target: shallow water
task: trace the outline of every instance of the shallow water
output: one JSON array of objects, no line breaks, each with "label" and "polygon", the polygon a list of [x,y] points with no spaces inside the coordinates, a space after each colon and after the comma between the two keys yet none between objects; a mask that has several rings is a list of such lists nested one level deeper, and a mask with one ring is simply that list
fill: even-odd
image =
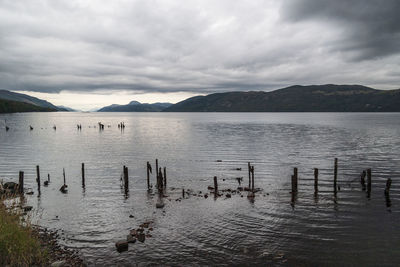
[{"label": "shallow water", "polygon": [[[0,177],[17,181],[19,170],[25,171],[25,185],[36,193],[27,197],[27,204],[34,206],[33,221],[48,228],[60,230],[63,244],[78,249],[88,265],[131,264],[156,265],[256,265],[397,265],[400,261],[400,213],[400,113],[24,113],[26,114],[0,114]],[[247,192],[227,198],[206,198],[190,195],[179,203],[182,188],[206,192],[214,176],[218,176],[220,189],[237,188],[237,177],[242,177],[247,185],[247,161],[255,165],[255,186],[263,189],[252,202],[247,199]],[[146,162],[150,161],[155,169],[155,158],[159,159],[160,166],[167,167],[168,186],[163,210],[155,208],[159,196],[146,192]],[[152,236],[143,243],[132,244],[127,252],[117,253],[114,241],[125,238],[130,230],[149,220],[154,221]],[[370,197],[360,188],[359,175],[365,168],[372,168],[372,191]],[[50,173],[51,181],[49,187],[42,187],[41,197],[37,196],[35,165],[40,165],[42,180]],[[290,182],[293,167],[299,167],[299,191],[294,202],[291,201]],[[333,161],[336,156],[339,160],[338,183],[341,189],[335,197],[333,193]],[[129,194],[125,196],[120,181],[123,164],[129,167]],[[387,177],[393,179],[389,208],[383,193]],[[313,168],[319,168],[319,194],[314,196]],[[69,193],[63,194],[58,191],[63,182],[62,171],[65,167]],[[86,165],[86,188],[81,185],[81,162]],[[106,125],[104,131],[94,128],[100,120]],[[116,125],[122,120],[127,127],[121,132]],[[2,125],[5,118],[10,129],[7,133]],[[78,131],[75,124],[82,124],[82,130]],[[150,179],[155,183],[154,173]],[[35,130],[29,130],[31,124]]]}]

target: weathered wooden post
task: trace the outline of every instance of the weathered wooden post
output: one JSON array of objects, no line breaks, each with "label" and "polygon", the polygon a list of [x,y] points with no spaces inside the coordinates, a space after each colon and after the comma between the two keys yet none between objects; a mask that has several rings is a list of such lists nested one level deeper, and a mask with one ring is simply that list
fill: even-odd
[{"label": "weathered wooden post", "polygon": [[163,186],[166,187],[167,185],[167,180],[166,171],[166,167],[163,168],[164,177],[164,181]]},{"label": "weathered wooden post", "polygon": [[182,188],[182,198],[185,198],[185,190],[186,189]]},{"label": "weathered wooden post", "polygon": [[40,182],[40,172],[39,165],[37,165],[36,168],[37,175],[37,179],[36,179],[38,187],[38,191],[39,195],[41,194],[40,185],[41,187]]},{"label": "weathered wooden post", "polygon": [[293,183],[294,188],[293,192],[297,192],[298,190],[298,168],[296,167],[294,167]]},{"label": "weathered wooden post", "polygon": [[24,192],[24,173],[25,172],[21,171],[19,173],[19,181],[18,190],[20,194],[23,194]]},{"label": "weathered wooden post", "polygon": [[249,186],[248,187],[250,191],[251,185],[251,166],[249,161],[248,163],[248,172],[249,182]]},{"label": "weathered wooden post", "polygon": [[162,190],[163,186],[163,178],[162,169],[160,166],[158,173],[158,189],[161,190]]},{"label": "weathered wooden post", "polygon": [[151,166],[149,162],[147,162],[147,186],[149,191],[150,189],[150,174],[152,171],[152,170]]},{"label": "weathered wooden post", "polygon": [[388,178],[386,183],[386,187],[384,192],[386,196],[389,196],[391,184],[392,183],[392,179],[390,178]]},{"label": "weathered wooden post", "polygon": [[216,198],[218,195],[218,189],[217,176],[214,176],[214,194]]},{"label": "weathered wooden post", "polygon": [[63,173],[64,187],[66,184],[66,179],[65,172],[65,168],[63,168]]},{"label": "weathered wooden post", "polygon": [[85,170],[84,163],[82,163],[82,168],[81,166],[82,172],[82,187],[85,187]]},{"label": "weathered wooden post", "polygon": [[338,192],[337,191],[337,174],[338,164],[338,160],[336,157],[334,160],[334,193]]},{"label": "weathered wooden post", "polygon": [[125,192],[128,192],[129,190],[129,180],[128,171],[128,167],[124,166],[124,184]]},{"label": "weathered wooden post", "polygon": [[319,172],[318,168],[314,168],[314,191],[317,192],[318,192],[318,176]]},{"label": "weathered wooden post", "polygon": [[251,166],[251,170],[252,182],[251,191],[254,192],[254,166]]},{"label": "weathered wooden post", "polygon": [[158,169],[159,171],[158,164],[158,159],[156,159],[156,176],[157,180],[156,178],[157,182],[157,188],[158,186],[159,177],[159,173]]},{"label": "weathered wooden post", "polygon": [[367,190],[370,194],[371,190],[372,178],[371,179],[372,174],[371,173],[371,169],[369,169],[371,168],[367,169]]},{"label": "weathered wooden post", "polygon": [[50,183],[50,174],[48,172],[48,183]]}]

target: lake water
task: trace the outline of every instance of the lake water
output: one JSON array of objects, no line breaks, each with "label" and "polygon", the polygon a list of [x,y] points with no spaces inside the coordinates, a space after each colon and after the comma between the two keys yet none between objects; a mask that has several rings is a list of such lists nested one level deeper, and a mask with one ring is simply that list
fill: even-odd
[{"label": "lake water", "polygon": [[[18,181],[18,171],[25,171],[25,188],[32,188],[35,194],[27,197],[27,203],[33,206],[32,219],[36,223],[61,232],[61,244],[79,249],[80,254],[89,265],[253,265],[352,265],[363,266],[372,265],[387,266],[400,264],[400,113],[26,113],[24,114],[0,114],[0,178]],[[263,189],[251,202],[247,197],[247,192],[217,198],[189,195],[180,202],[182,187],[204,196],[209,185],[213,185],[213,176],[218,176],[219,189],[238,188],[237,176],[247,184],[247,161],[255,165],[255,186]],[[163,209],[155,209],[160,197],[147,191],[146,178],[146,162],[150,161],[154,170],[156,157],[162,167],[167,166],[168,185]],[[126,237],[130,230],[147,221],[153,221],[153,231],[144,243],[131,244],[127,252],[118,253],[115,248],[115,242]],[[367,168],[372,168],[372,191],[369,198],[359,183],[360,173]],[[299,191],[293,203],[290,195],[292,167],[299,167]],[[43,193],[38,198],[35,165],[40,165],[42,182],[49,172],[51,179],[50,186],[41,188]],[[338,182],[340,189],[335,198],[333,191],[333,165],[335,156],[339,161]],[[129,168],[129,194],[125,195],[120,181],[124,164]],[[389,204],[385,199],[383,191],[388,177],[393,180]],[[319,168],[319,194],[314,195],[313,168]],[[62,169],[65,168],[69,193],[63,194],[58,190],[63,183]],[[86,188],[81,185],[81,162],[86,165]],[[124,121],[126,126],[124,131],[118,130],[117,123]],[[104,132],[95,127],[99,121],[105,124]],[[2,125],[5,118],[10,129],[7,133]],[[82,124],[82,130],[78,132],[76,124]],[[154,172],[150,180],[155,183]]]}]

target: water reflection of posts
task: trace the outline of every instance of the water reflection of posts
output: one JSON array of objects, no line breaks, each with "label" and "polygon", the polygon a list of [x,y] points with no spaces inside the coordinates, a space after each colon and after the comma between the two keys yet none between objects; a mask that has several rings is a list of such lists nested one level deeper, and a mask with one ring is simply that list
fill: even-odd
[{"label": "water reflection of posts", "polygon": [[365,180],[366,176],[366,172],[364,169],[363,171],[360,178],[360,182],[362,186],[362,190],[365,191],[366,189]]},{"label": "water reflection of posts", "polygon": [[38,187],[38,194],[40,197],[41,192],[40,185],[40,172],[39,165],[36,166],[37,179],[36,179]]}]

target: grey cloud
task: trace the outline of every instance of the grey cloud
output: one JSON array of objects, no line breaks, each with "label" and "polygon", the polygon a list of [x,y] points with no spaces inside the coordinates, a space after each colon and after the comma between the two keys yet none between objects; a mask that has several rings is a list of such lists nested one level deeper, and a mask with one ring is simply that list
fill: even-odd
[{"label": "grey cloud", "polygon": [[350,1],[346,0],[325,1],[317,0],[290,0],[285,2],[281,10],[283,19],[296,23],[304,21],[331,24],[335,27],[339,28],[340,34],[331,47],[334,50],[338,50],[346,52],[350,52],[353,60],[366,60],[398,54],[400,50],[400,1],[394,0],[371,0],[367,1],[361,0],[354,0]]},{"label": "grey cloud", "polygon": [[[389,71],[376,73],[376,69],[398,70],[398,25],[392,15],[399,6],[393,1],[385,1],[377,11],[369,3],[363,12],[357,12],[348,8],[344,1],[290,1],[281,6],[280,1],[271,0],[237,1],[223,0],[153,1],[143,0],[87,1],[59,0],[37,1],[24,0],[16,1],[0,0],[0,87],[4,89],[46,92],[75,91],[96,91],[129,90],[143,92],[182,92],[209,93],[236,90],[267,90],[294,84],[329,83],[359,83],[389,88],[399,82]],[[339,51],[350,51],[352,58],[372,59],[374,68],[367,62],[346,62]],[[384,13],[390,10],[388,17],[373,19],[376,23],[371,23],[367,17]],[[321,21],[327,22],[326,34],[320,34]],[[361,11],[362,1],[354,1],[354,6]],[[344,35],[337,36],[337,28],[343,29]],[[375,33],[376,38],[366,38]],[[386,57],[376,59],[377,55]]]}]

